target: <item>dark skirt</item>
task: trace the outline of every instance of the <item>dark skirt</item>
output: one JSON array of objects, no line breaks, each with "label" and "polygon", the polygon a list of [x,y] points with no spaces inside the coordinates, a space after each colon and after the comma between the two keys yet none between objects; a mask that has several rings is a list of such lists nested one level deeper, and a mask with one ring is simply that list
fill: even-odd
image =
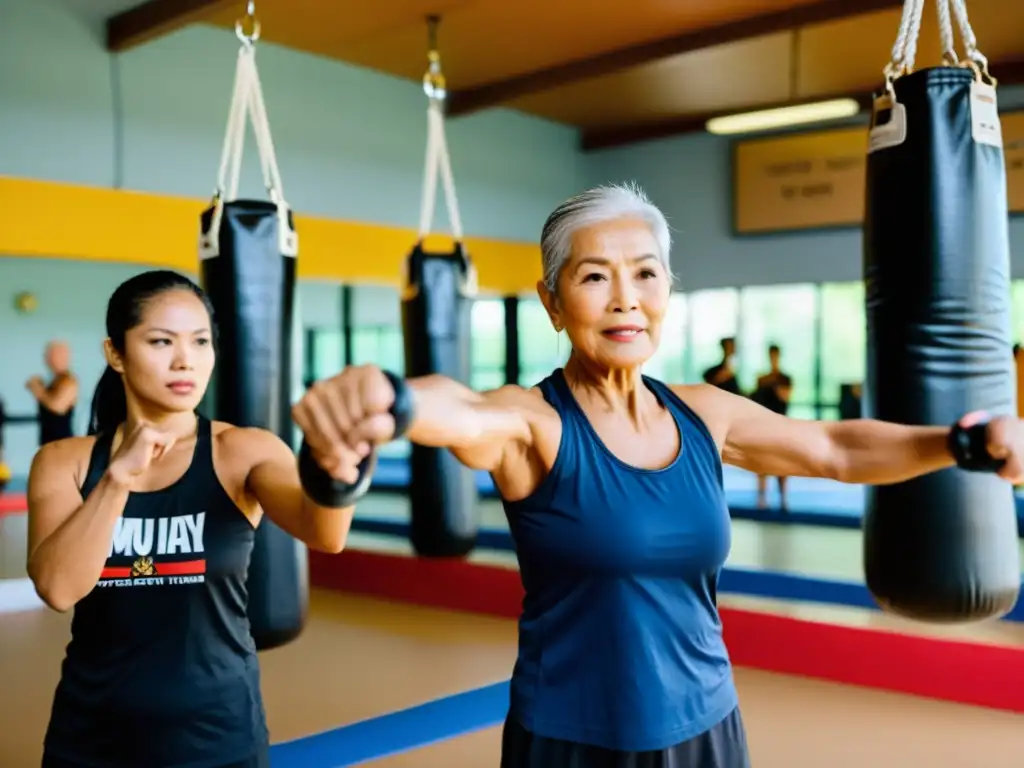
[{"label": "dark skirt", "polygon": [[722,721],[704,733],[684,742],[662,750],[638,752],[624,752],[532,735],[511,714],[507,717],[503,731],[501,768],[751,768],[745,731],[740,711],[737,707]]}]

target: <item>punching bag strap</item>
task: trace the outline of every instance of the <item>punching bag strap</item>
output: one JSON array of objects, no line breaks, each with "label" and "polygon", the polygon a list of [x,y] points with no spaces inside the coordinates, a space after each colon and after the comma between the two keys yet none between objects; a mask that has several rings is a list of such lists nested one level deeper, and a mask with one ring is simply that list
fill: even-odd
[{"label": "punching bag strap", "polygon": [[[298,242],[285,196],[256,61],[256,45],[260,32],[259,22],[254,18],[254,3],[250,0],[245,19],[236,22],[236,35],[241,43],[237,58],[234,84],[214,196],[212,221],[208,232],[202,234],[200,246],[200,258],[211,258],[219,255],[219,235],[223,206],[238,199],[238,195],[247,124],[251,122],[256,142],[264,184],[271,202],[276,205],[280,222],[280,251],[284,256],[297,256]],[[245,33],[244,24],[247,20],[252,26],[253,32]]]},{"label": "punching bag strap", "polygon": [[891,59],[885,68],[884,73],[888,85],[899,76],[909,73],[913,70],[924,7],[925,0],[905,0],[900,24],[896,40],[892,48]]},{"label": "punching bag strap", "polygon": [[428,99],[426,153],[419,226],[420,241],[430,233],[435,211],[437,178],[440,173],[452,236],[459,242],[464,236],[447,143],[444,116],[444,104],[446,96],[446,81],[441,68],[440,57],[436,42],[437,17],[429,17],[428,22],[429,28],[428,69],[423,78],[423,87]]},{"label": "punching bag strap", "polygon": [[[436,206],[436,193],[439,174],[444,193],[451,234],[455,241],[455,248],[451,256],[460,261],[461,271],[460,294],[465,297],[473,297],[477,291],[477,279],[475,268],[467,255],[462,242],[464,233],[446,136],[444,110],[446,95],[446,80],[442,71],[437,43],[437,33],[438,17],[432,15],[428,20],[428,68],[423,78],[423,88],[428,98],[427,119],[427,138],[417,246],[421,248],[432,227]],[[412,274],[407,274],[403,294],[403,300],[410,300],[418,295],[419,288],[412,278]]]},{"label": "punching bag strap", "polygon": [[[973,69],[981,80],[995,86],[995,80],[989,75],[987,58],[978,50],[977,40],[967,14],[966,0],[935,0],[943,63],[947,66],[965,66]],[[926,0],[905,0],[899,29],[892,50],[891,59],[884,71],[887,87],[890,92],[893,81],[899,77],[911,73],[914,69],[923,13]],[[953,25],[951,19],[951,7],[965,47],[966,58],[962,59],[956,52]]]},{"label": "punching bag strap", "polygon": [[[966,0],[935,0],[944,66],[969,68],[974,72],[976,81],[972,87],[972,136],[976,142],[1001,147],[1002,143],[995,89],[996,81],[989,72],[987,59],[978,49],[977,40],[967,15]],[[896,97],[895,80],[913,72],[924,7],[926,0],[905,0],[900,26],[892,50],[891,59],[884,69],[885,91],[874,100],[868,146],[868,154],[901,145],[907,137],[907,117],[905,108]],[[966,58],[961,59],[956,51],[950,5],[966,49]]]}]

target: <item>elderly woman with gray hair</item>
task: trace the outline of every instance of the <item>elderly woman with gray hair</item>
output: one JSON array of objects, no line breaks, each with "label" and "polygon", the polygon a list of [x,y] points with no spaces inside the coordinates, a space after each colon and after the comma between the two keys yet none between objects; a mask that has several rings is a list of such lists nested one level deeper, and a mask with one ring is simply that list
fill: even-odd
[{"label": "elderly woman with gray hair", "polygon": [[723,639],[716,601],[716,580],[730,550],[730,520],[722,485],[723,462],[765,475],[826,477],[852,483],[889,484],[954,465],[945,427],[910,427],[869,420],[818,422],[793,420],[707,384],[666,384],[642,375],[641,368],[658,348],[671,291],[669,230],[663,214],[635,187],[612,186],[592,189],[560,205],[547,219],[542,235],[543,278],[536,287],[556,331],[566,331],[572,347],[567,361],[533,389],[508,386],[481,394],[445,377],[428,376],[399,383],[374,366],[350,368],[325,383],[318,411],[300,410],[294,416],[303,428],[315,421],[326,425],[310,446],[322,469],[341,482],[355,483],[368,434],[376,434],[397,396],[411,395],[414,413],[406,436],[415,443],[449,448],[466,466],[490,472],[501,496],[515,543],[525,595],[502,750],[502,768],[746,768],[750,761],[729,658]]}]

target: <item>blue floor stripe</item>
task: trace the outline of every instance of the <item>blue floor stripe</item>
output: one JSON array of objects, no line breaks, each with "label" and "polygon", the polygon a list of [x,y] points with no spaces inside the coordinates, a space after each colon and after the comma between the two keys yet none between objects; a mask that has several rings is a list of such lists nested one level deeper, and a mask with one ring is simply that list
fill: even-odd
[{"label": "blue floor stripe", "polygon": [[410,708],[286,743],[275,745],[271,748],[271,765],[275,768],[343,768],[418,748],[503,723],[509,704],[509,682],[506,681],[433,701]]},{"label": "blue floor stripe", "polygon": [[[271,768],[343,768],[413,750],[479,730],[500,725],[507,714],[510,692],[506,681],[451,696],[271,747]],[[876,607],[865,586],[850,582],[833,581],[746,569],[729,568],[723,572],[719,591],[759,596],[872,608]],[[1015,611],[1018,621],[1023,619],[1019,604]]]}]

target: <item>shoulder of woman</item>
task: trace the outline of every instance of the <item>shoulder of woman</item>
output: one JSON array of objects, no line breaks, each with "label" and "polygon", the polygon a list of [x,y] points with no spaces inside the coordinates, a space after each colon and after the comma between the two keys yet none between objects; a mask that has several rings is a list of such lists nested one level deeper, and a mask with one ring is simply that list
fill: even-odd
[{"label": "shoulder of woman", "polygon": [[287,447],[286,443],[276,434],[266,429],[255,427],[240,427],[226,422],[211,421],[211,432],[212,438],[218,445],[229,456],[243,460],[254,460],[265,456],[268,451],[280,451],[282,446]]},{"label": "shoulder of woman", "polygon": [[704,423],[718,442],[728,430],[734,404],[747,402],[745,398],[732,394],[713,385],[701,384],[671,385],[671,389]]},{"label": "shoulder of woman", "polygon": [[50,442],[40,448],[33,459],[32,466],[33,471],[61,469],[72,473],[77,481],[83,478],[87,472],[93,448],[96,443],[96,436],[74,436]]},{"label": "shoulder of woman", "polygon": [[519,385],[507,384],[494,389],[484,391],[479,394],[489,402],[499,403],[511,405],[520,405],[527,407],[538,400],[545,401],[538,387],[525,388]]},{"label": "shoulder of woman", "polygon": [[555,415],[555,410],[545,398],[539,387],[525,388],[521,386],[509,384],[499,388],[480,393],[485,403],[517,409],[531,416]]}]

